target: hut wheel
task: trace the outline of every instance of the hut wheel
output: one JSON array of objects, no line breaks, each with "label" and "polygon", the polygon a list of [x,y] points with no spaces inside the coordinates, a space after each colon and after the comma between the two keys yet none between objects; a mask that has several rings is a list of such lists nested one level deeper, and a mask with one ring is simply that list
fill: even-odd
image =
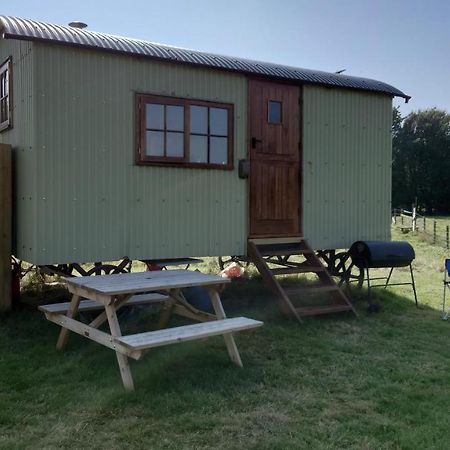
[{"label": "hut wheel", "polygon": [[224,270],[225,266],[226,266],[231,263],[234,262],[238,263],[240,266],[248,267],[250,263],[246,260],[244,256],[232,256],[230,257],[218,257],[218,263],[221,271]]},{"label": "hut wheel", "polygon": [[340,252],[335,254],[333,260],[333,271],[332,276],[340,277],[339,286],[345,284],[349,285],[350,282],[356,280],[356,284],[359,290],[362,286],[364,281],[364,270],[359,268],[352,263],[350,256],[348,252]]},{"label": "hut wheel", "polygon": [[99,275],[115,274],[122,273],[127,273],[127,270],[125,268],[121,267],[111,264],[98,264],[96,265],[86,272],[86,276]]}]

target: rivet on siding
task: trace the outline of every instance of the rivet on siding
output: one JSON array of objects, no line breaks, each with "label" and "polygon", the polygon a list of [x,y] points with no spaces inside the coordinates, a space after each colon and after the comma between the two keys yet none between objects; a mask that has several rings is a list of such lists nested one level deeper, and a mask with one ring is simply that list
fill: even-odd
[{"label": "rivet on siding", "polygon": [[142,200],[139,198],[138,197],[136,201],[139,202]]},{"label": "rivet on siding", "polygon": [[42,145],[42,149],[45,149],[46,148],[45,144],[43,147]]},{"label": "rivet on siding", "polygon": [[74,198],[73,201],[77,201],[77,198]]},{"label": "rivet on siding", "polygon": [[46,252],[46,249],[44,248],[43,247],[42,252]]},{"label": "rivet on siding", "polygon": [[42,201],[43,199],[45,202],[46,198],[47,197],[42,197]]}]

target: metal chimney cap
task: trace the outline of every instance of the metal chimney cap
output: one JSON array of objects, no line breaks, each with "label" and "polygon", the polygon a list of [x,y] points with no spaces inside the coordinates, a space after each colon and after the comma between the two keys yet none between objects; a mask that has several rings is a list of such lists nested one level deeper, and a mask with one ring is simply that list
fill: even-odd
[{"label": "metal chimney cap", "polygon": [[88,26],[86,23],[78,21],[73,21],[75,22],[70,22],[68,25],[73,28],[82,29],[87,28]]}]

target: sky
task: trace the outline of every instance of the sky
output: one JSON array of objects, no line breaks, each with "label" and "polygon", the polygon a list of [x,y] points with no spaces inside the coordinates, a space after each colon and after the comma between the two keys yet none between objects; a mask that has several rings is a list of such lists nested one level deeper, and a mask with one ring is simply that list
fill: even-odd
[{"label": "sky", "polygon": [[89,30],[136,38],[209,52],[332,72],[346,68],[346,74],[376,79],[393,85],[412,97],[407,105],[402,98],[393,103],[399,106],[403,116],[414,110],[436,107],[450,111],[450,1],[442,0],[262,0],[164,0],[110,1],[98,0],[59,1],[49,0],[14,0],[0,5],[0,14],[44,21],[61,25],[77,20],[87,23]]}]

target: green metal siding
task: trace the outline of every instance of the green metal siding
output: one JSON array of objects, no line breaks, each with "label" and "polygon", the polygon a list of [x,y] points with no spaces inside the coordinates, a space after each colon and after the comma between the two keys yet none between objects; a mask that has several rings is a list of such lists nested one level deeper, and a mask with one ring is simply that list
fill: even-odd
[{"label": "green metal siding", "polygon": [[[39,214],[35,216],[37,235],[34,262],[39,264],[109,260],[127,256],[134,259],[216,255],[245,253],[247,230],[247,182],[238,178],[237,161],[246,157],[247,83],[244,76],[228,73],[93,51],[39,43],[35,43],[38,105],[37,130],[37,143],[39,154],[36,170]],[[135,92],[140,92],[234,103],[234,171],[141,166],[135,165]]]},{"label": "green metal siding", "polygon": [[0,39],[0,64],[4,62],[7,58],[12,57],[12,113],[13,127],[0,133],[0,143],[12,145],[13,151],[13,166],[15,170],[14,185],[14,207],[15,213],[13,235],[13,253],[21,259],[34,260],[34,243],[36,239],[35,229],[36,207],[36,149],[34,143],[34,121],[35,117],[34,110],[35,105],[34,92],[34,46],[30,42]]},{"label": "green metal siding", "polygon": [[389,96],[345,90],[329,89],[320,87],[304,86],[303,164],[303,233],[315,249],[348,248],[353,241],[361,239],[390,239],[391,179],[391,163],[392,143],[391,139],[392,101]]}]

